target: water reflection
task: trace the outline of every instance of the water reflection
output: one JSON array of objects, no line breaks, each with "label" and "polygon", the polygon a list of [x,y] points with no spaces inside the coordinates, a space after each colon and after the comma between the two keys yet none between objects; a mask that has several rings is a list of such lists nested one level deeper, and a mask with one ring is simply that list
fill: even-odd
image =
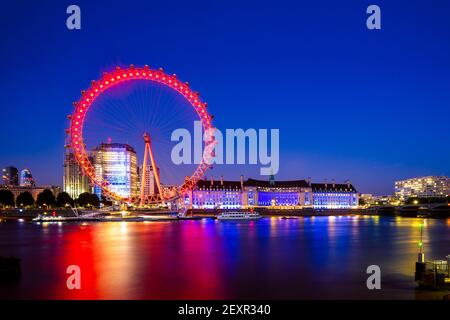
[{"label": "water reflection", "polygon": [[[415,298],[413,275],[420,237],[420,226],[423,222],[423,242],[427,258],[440,259],[450,253],[450,220],[440,220],[359,216],[352,215],[339,217],[310,217],[295,219],[266,218],[248,222],[223,222],[207,219],[201,221],[104,223],[56,224],[2,223],[0,235],[0,256],[14,255],[23,259],[23,276],[19,285],[1,291],[0,298],[114,299],[164,299],[279,298],[335,298]],[[381,266],[384,281],[382,292],[370,292],[365,288],[366,269],[371,263]],[[80,266],[82,273],[82,290],[67,290],[66,285],[66,268],[73,264]]]}]

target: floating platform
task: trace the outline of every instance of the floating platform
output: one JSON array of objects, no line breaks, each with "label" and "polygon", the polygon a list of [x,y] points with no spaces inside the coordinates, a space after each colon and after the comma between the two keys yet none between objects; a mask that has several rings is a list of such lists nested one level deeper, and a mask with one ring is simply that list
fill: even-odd
[{"label": "floating platform", "polygon": [[450,272],[449,268],[450,264],[450,255],[447,255],[447,260],[443,260],[423,261],[422,263],[419,255],[419,262],[416,262],[415,280],[418,284],[420,288],[431,289],[446,290],[450,289]]}]

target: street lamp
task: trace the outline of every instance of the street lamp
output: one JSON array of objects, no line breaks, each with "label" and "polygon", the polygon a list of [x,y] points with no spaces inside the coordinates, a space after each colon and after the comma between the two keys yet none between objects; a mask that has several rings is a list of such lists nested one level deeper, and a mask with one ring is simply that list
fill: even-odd
[{"label": "street lamp", "polygon": [[420,250],[418,254],[418,262],[423,263],[425,262],[424,254],[423,249],[423,229],[424,223],[422,223],[419,225],[420,231],[420,240],[418,244]]}]

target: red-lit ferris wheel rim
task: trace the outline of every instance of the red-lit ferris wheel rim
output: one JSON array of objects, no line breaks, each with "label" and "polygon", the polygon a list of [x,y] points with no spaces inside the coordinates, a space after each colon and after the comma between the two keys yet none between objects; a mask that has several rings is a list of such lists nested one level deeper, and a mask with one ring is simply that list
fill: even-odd
[{"label": "red-lit ferris wheel rim", "polygon": [[[70,145],[74,152],[76,160],[84,172],[92,182],[102,189],[104,193],[117,200],[126,201],[130,201],[130,198],[125,198],[111,191],[108,187],[108,181],[98,181],[95,175],[95,169],[89,158],[84,142],[83,135],[83,130],[85,117],[95,100],[105,91],[121,83],[136,80],[148,80],[165,85],[184,96],[186,99],[195,110],[199,117],[206,135],[206,141],[214,142],[213,134],[212,118],[207,111],[207,104],[201,100],[198,93],[191,90],[187,82],[183,82],[177,79],[176,75],[168,75],[161,68],[157,70],[152,69],[147,66],[141,68],[132,66],[124,69],[117,67],[113,72],[104,72],[101,79],[91,82],[91,86],[86,90],[82,91],[82,95],[79,101],[74,102],[75,111],[70,117],[70,128],[68,132],[70,135]],[[179,188],[181,194],[193,189],[209,167],[210,160],[204,157],[202,161],[194,172]],[[212,146],[209,146],[208,151],[203,154],[208,157],[212,157]]]}]

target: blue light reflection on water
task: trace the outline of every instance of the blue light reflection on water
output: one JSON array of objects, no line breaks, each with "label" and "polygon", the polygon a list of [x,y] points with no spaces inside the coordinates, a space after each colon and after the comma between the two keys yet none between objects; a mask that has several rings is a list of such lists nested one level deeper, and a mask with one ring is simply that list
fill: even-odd
[{"label": "blue light reflection on water", "polygon": [[[414,290],[413,276],[420,232],[418,226],[423,220],[408,218],[347,216],[343,217],[311,217],[292,219],[273,217],[243,222],[205,220],[144,223],[91,223],[87,225],[71,224],[38,224],[8,222],[0,224],[0,255],[22,257],[24,273],[19,285],[2,288],[0,297],[20,298],[107,299],[142,299],[261,298],[335,299],[370,298],[420,298],[428,296]],[[450,253],[450,220],[427,220],[424,230],[426,258],[441,259]],[[83,267],[86,284],[81,292],[68,292],[65,286],[65,266],[79,262]],[[367,278],[366,267],[372,264],[380,265],[382,272],[382,290],[377,292],[367,290],[365,283]]]}]

